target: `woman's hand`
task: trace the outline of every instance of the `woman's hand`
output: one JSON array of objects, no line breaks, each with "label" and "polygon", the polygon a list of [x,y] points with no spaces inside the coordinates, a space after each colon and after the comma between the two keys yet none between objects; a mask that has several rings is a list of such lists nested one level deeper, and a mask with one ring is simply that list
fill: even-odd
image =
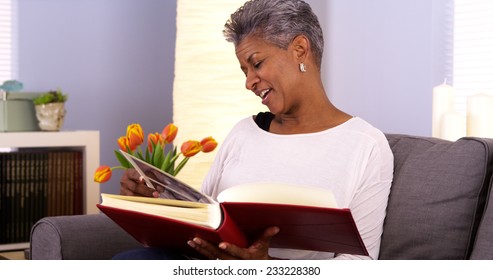
[{"label": "woman's hand", "polygon": [[160,193],[148,187],[143,180],[138,172],[135,169],[131,168],[130,169],[126,169],[120,180],[120,195],[137,196],[158,197]]},{"label": "woman's hand", "polygon": [[197,237],[187,243],[187,244],[203,255],[210,259],[214,259],[229,260],[233,259],[254,260],[263,260],[272,259],[268,254],[271,238],[279,232],[279,227],[269,227],[264,231],[263,235],[248,248],[241,248],[230,243],[222,242],[217,246],[214,245],[202,239]]}]

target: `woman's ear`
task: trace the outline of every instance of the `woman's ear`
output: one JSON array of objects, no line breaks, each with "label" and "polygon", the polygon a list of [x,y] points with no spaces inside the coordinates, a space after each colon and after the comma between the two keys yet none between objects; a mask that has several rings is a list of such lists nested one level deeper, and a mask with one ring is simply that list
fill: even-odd
[{"label": "woman's ear", "polygon": [[305,35],[297,35],[293,40],[291,44],[292,48],[293,48],[293,52],[297,59],[301,61],[305,61],[307,56],[310,49],[310,43],[308,39]]}]

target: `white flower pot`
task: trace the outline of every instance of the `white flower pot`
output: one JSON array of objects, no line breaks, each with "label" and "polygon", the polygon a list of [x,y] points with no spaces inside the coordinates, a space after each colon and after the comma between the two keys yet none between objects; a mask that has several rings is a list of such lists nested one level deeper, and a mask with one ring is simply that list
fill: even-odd
[{"label": "white flower pot", "polygon": [[35,105],[36,114],[38,121],[39,126],[41,130],[48,131],[58,131],[62,128],[66,111],[64,107],[64,103],[60,102],[61,103],[52,103],[39,105]]}]

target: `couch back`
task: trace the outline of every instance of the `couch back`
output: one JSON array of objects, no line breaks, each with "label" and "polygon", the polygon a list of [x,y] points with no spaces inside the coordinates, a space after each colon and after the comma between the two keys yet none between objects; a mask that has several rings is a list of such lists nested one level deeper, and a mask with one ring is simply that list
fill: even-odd
[{"label": "couch back", "polygon": [[467,259],[472,258],[493,259],[493,202],[488,203],[491,184],[493,161],[493,139],[475,138],[463,138],[453,142],[435,138],[392,134],[386,135],[394,155],[394,179],[392,185],[382,239],[380,255],[380,259]]}]

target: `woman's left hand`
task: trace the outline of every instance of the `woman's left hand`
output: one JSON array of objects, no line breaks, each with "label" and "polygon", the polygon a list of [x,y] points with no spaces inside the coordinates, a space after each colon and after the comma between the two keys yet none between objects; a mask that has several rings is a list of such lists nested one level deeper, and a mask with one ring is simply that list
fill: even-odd
[{"label": "woman's left hand", "polygon": [[203,255],[210,259],[233,260],[237,260],[241,259],[246,260],[262,260],[272,259],[268,254],[271,238],[279,232],[279,227],[269,227],[264,231],[262,236],[250,246],[247,248],[241,248],[230,243],[222,242],[217,246],[210,243],[203,239],[197,237],[192,240],[188,241],[188,245],[196,250]]}]

